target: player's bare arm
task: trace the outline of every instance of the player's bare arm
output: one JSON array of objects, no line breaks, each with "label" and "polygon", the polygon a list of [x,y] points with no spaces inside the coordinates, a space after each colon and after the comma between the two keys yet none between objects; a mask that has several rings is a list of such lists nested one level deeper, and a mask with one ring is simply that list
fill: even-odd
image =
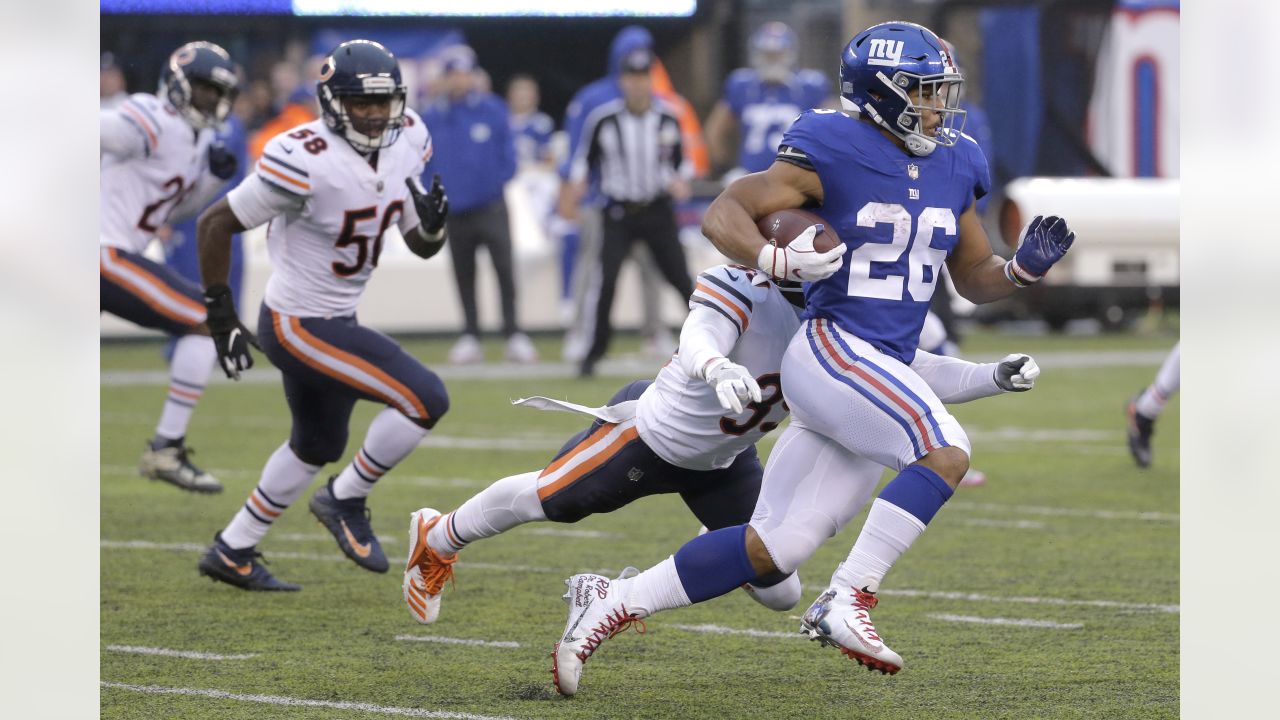
[{"label": "player's bare arm", "polygon": [[970,301],[979,304],[990,302],[1009,296],[1019,288],[1007,280],[1003,271],[1004,260],[994,254],[988,237],[976,211],[976,203],[971,203],[959,219],[959,240],[951,256],[947,261],[952,280],[959,294]]},{"label": "player's bare arm", "polygon": [[783,162],[775,162],[764,172],[745,175],[732,183],[709,207],[703,221],[702,232],[721,253],[746,265],[756,265],[761,249],[768,243],[755,226],[757,220],[775,211],[801,207],[811,201],[821,203],[824,193],[817,173]]},{"label": "player's bare arm", "polygon": [[197,247],[202,283],[205,288],[226,284],[229,276],[232,251],[232,235],[246,230],[232,210],[225,196],[200,215],[197,225]]}]

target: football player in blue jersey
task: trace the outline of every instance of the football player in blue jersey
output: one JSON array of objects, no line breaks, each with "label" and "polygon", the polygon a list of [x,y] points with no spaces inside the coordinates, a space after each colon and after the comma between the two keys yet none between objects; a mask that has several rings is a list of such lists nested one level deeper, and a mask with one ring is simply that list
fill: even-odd
[{"label": "football player in blue jersey", "polygon": [[[750,48],[751,67],[736,69],[726,80],[722,97],[708,118],[706,134],[713,163],[722,166],[736,161],[737,167],[728,174],[732,176],[765,170],[773,161],[783,133],[802,111],[823,106],[830,92],[829,81],[823,73],[813,69],[797,69],[797,38],[785,23],[773,21],[762,25],[751,37]],[[731,141],[736,130],[739,139],[736,156],[732,152]]]},{"label": "football player in blue jersey", "polygon": [[[803,615],[801,631],[871,669],[893,674],[904,662],[879,635],[870,618],[882,579],[953,493],[969,466],[970,443],[959,424],[911,366],[918,338],[941,267],[945,263],[960,294],[977,304],[997,300],[1041,279],[1069,249],[1075,237],[1061,217],[1035,217],[1024,230],[1013,260],[995,256],[973,205],[989,188],[987,164],[975,140],[962,133],[964,116],[958,105],[962,77],[936,34],[917,24],[889,21],[860,32],[843,49],[839,88],[844,111],[806,111],[788,130],[770,169],[738,179],[709,208],[702,231],[728,257],[756,264],[775,277],[807,281],[805,321],[783,357],[782,380],[792,419],[768,460],[760,496],[750,524],[711,531],[686,543],[673,557],[638,575],[612,581],[590,573],[569,579],[570,619],[555,655],[559,673],[576,687],[583,663],[604,640],[652,613],[714,598],[742,584],[793,572],[826,540],[842,529],[871,497],[877,478],[860,481],[850,470],[869,460],[897,471],[875,500],[858,540],[821,595]],[[811,226],[783,249],[766,243],[755,221],[776,210],[815,207],[844,242],[822,253],[813,247],[822,225]],[[998,370],[994,381],[1009,390],[1030,390],[1032,378],[1018,371],[1001,378]]]}]

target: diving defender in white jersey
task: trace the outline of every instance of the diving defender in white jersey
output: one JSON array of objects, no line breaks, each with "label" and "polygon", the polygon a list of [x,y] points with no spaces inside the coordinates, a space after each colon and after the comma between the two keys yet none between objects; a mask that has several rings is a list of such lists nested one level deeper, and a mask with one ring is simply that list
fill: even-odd
[{"label": "diving defender in white jersey", "polygon": [[[687,542],[674,556],[636,577],[612,581],[595,574],[574,575],[568,582],[569,621],[554,654],[559,690],[575,693],[583,664],[601,642],[628,624],[659,611],[715,598],[743,583],[794,571],[826,540],[848,523],[874,491],[877,475],[858,471],[867,462],[898,471],[874,502],[859,539],[824,591],[803,615],[802,631],[872,669],[895,674],[904,663],[878,634],[870,618],[881,580],[952,494],[969,466],[969,439],[932,389],[911,366],[928,304],[944,261],[960,294],[975,303],[994,301],[1042,278],[1075,239],[1062,219],[1036,217],[1024,231],[1013,261],[995,257],[973,206],[990,184],[985,160],[975,141],[961,132],[963,113],[957,109],[962,78],[937,35],[920,25],[892,21],[860,32],[842,51],[840,81],[844,112],[818,110],[802,114],[784,136],[777,160],[767,171],[736,180],[709,208],[702,230],[728,256],[807,281],[805,321],[783,358],[784,396],[794,417],[771,454],[751,523],[713,531]],[[772,211],[816,205],[844,243],[825,253],[812,252],[813,226],[783,250],[766,244],[754,222]]]},{"label": "diving defender in white jersey", "polygon": [[340,459],[347,444],[349,419],[356,401],[363,398],[386,406],[374,419],[355,460],[311,496],[310,511],[333,533],[342,551],[362,568],[383,573],[390,567],[369,522],[365,501],[377,480],[408,455],[449,408],[442,380],[384,334],[358,324],[355,310],[381,253],[384,233],[395,222],[412,252],[428,259],[443,247],[448,202],[437,178],[428,192],[417,183],[432,149],[430,134],[417,115],[404,107],[406,92],[395,57],[378,43],[356,39],[340,44],[323,62],[317,92],[323,117],[285,132],[268,141],[255,172],[199,218],[198,243],[209,325],[225,372],[235,378],[254,363],[247,347],[258,342],[237,317],[227,286],[231,234],[269,222],[268,247],[273,267],[257,323],[262,352],[280,369],[293,422],[290,438],[271,455],[252,494],[197,564],[200,573],[247,590],[297,590],[299,586],[278,581],[257,560],[256,546],[278,516],[302,495],[324,464]]},{"label": "diving defender in white jersey", "polygon": [[221,492],[219,480],[192,463],[185,442],[186,429],[217,357],[206,324],[200,288],[169,268],[142,255],[161,225],[197,213],[237,170],[236,156],[214,140],[215,128],[226,119],[238,90],[235,67],[226,51],[213,43],[191,42],[174,51],[163,69],[159,94],[138,93],[100,114],[101,170],[100,215],[100,308],[143,327],[160,330],[178,337],[171,360],[168,395],[153,438],[143,452],[139,473],[196,492]]},{"label": "diving defender in white jersey", "polygon": [[[534,521],[573,523],[591,514],[612,512],[644,496],[678,492],[699,521],[712,530],[748,522],[760,491],[763,472],[754,444],[781,423],[788,413],[780,381],[783,356],[800,323],[799,312],[804,304],[800,282],[771,279],[751,267],[720,265],[699,274],[676,355],[652,380],[635,381],[622,388],[604,408],[588,408],[537,397],[519,403],[541,408],[577,410],[595,416],[593,424],[573,437],[544,469],[502,478],[445,516],[428,507],[411,514],[410,551],[403,584],[404,599],[415,621],[433,623],[439,614],[441,591],[461,550],[476,541]],[[921,352],[911,364],[945,402],[960,402],[1016,389],[1014,376],[1033,381],[1038,369],[1027,355],[1012,355],[997,363],[983,365]],[[797,573],[778,574],[745,586],[754,599],[775,610],[790,609],[801,599]],[[868,461],[858,469],[879,476],[882,468]]]}]

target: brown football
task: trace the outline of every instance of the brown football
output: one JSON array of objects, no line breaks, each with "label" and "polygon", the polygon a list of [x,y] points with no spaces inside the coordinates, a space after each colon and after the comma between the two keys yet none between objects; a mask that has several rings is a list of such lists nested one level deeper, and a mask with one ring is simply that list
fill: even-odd
[{"label": "brown football", "polygon": [[809,211],[798,209],[787,209],[771,213],[757,222],[758,231],[769,241],[780,247],[784,247],[807,228],[815,224],[822,224],[825,229],[814,238],[814,247],[817,252],[826,252],[838,246],[842,242],[829,223],[819,216]]}]

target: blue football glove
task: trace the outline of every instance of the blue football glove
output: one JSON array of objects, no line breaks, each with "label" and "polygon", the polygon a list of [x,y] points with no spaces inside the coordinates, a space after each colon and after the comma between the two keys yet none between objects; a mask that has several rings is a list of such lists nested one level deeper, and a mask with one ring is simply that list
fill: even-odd
[{"label": "blue football glove", "polygon": [[1075,235],[1069,229],[1065,220],[1057,216],[1036,216],[1023,231],[1013,259],[1006,263],[1005,272],[1010,281],[1019,286],[1026,286],[1039,281],[1055,263],[1063,257],[1074,241]]},{"label": "blue football glove", "polygon": [[221,180],[228,180],[235,175],[238,167],[238,161],[235,155],[220,142],[215,142],[208,147],[208,163],[211,174]]}]

